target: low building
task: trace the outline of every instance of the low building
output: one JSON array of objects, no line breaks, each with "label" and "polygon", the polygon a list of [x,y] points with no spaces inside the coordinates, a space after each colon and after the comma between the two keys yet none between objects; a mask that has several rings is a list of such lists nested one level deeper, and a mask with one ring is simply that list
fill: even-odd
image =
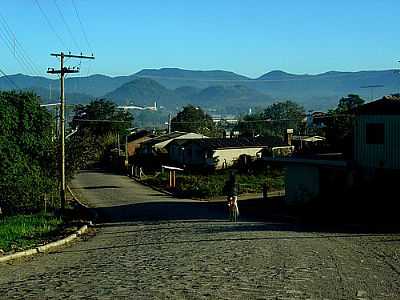
[{"label": "low building", "polygon": [[195,133],[191,133],[181,132],[176,131],[169,134],[166,134],[152,138],[142,143],[140,148],[139,153],[143,155],[164,155],[168,154],[168,146],[172,141],[177,140],[186,139],[184,140],[191,139],[207,139],[208,137],[204,135]]},{"label": "low building", "polygon": [[141,130],[128,135],[126,139],[127,149],[128,156],[131,157],[135,155],[140,147],[142,143],[155,137],[155,136],[152,132],[145,130]]},{"label": "low building", "polygon": [[266,157],[262,159],[269,164],[279,165],[285,168],[285,202],[290,205],[305,203],[321,196],[330,196],[336,193],[344,192],[350,188],[352,184],[352,180],[349,176],[348,167],[349,163],[342,158],[341,154],[317,154],[306,157]]},{"label": "low building", "polygon": [[400,96],[386,96],[381,99],[366,104],[360,107],[356,112],[356,116],[354,140],[354,159],[357,165],[363,168],[368,172],[374,172],[376,168],[391,170],[400,170]]},{"label": "low building", "polygon": [[238,160],[241,155],[246,155],[252,157],[257,157],[257,155],[261,155],[261,151],[265,149],[283,146],[286,144],[279,138],[269,137],[271,138],[236,138],[228,139],[218,138],[182,140],[177,140],[171,143],[169,147],[169,156],[170,160],[181,165],[190,166],[196,168],[211,168],[220,169],[230,167]]}]

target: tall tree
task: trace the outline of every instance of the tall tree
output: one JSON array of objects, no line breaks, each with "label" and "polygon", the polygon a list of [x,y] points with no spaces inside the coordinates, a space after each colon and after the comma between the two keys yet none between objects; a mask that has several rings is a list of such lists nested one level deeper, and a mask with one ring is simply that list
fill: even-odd
[{"label": "tall tree", "polygon": [[192,132],[202,134],[208,136],[216,136],[219,134],[213,121],[210,115],[203,111],[200,107],[196,107],[192,105],[188,105],[183,108],[171,121],[171,127],[172,131]]},{"label": "tall tree", "polygon": [[302,129],[302,121],[305,115],[304,107],[292,101],[286,101],[275,103],[267,107],[261,112],[251,115],[244,116],[240,122],[239,120],[238,128],[242,135],[249,136],[255,136],[259,135],[266,136],[278,136],[282,137],[286,134],[286,129],[291,128],[298,132]]},{"label": "tall tree", "polygon": [[326,124],[326,135],[328,143],[330,144],[333,151],[342,152],[347,156],[350,157],[352,152],[352,143],[354,124],[355,117],[354,114],[356,108],[364,104],[365,101],[358,95],[350,94],[346,97],[342,97],[339,101],[338,106],[334,109],[330,111],[331,117],[327,119]]},{"label": "tall tree", "polygon": [[68,142],[68,149],[67,153],[69,160],[69,175],[71,176],[76,169],[85,165],[88,161],[94,159],[100,161],[110,148],[117,143],[116,138],[117,134],[123,135],[126,134],[126,129],[132,127],[133,119],[132,113],[118,109],[115,103],[104,99],[91,101],[88,105],[79,105],[75,107],[75,114],[71,123],[71,127],[77,129],[76,134],[72,135]]},{"label": "tall tree", "polygon": [[7,213],[14,213],[22,211],[40,210],[42,196],[55,190],[57,185],[55,160],[55,143],[53,139],[53,122],[51,114],[45,109],[40,106],[40,100],[38,96],[29,92],[0,92],[0,207]]}]

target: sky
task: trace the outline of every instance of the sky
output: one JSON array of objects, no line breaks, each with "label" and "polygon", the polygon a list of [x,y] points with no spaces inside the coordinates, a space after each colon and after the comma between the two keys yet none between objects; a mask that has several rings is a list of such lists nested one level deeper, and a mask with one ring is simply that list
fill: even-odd
[{"label": "sky", "polygon": [[47,67],[58,67],[58,61],[49,53],[62,51],[75,53],[94,54],[97,59],[90,61],[69,60],[67,65],[74,66],[81,65],[81,76],[98,73],[112,76],[133,74],[144,68],[175,67],[196,70],[227,70],[254,78],[272,70],[279,70],[299,74],[315,74],[333,70],[342,71],[377,70],[400,68],[400,47],[398,13],[400,9],[400,0],[337,0],[333,1],[311,0],[246,0],[112,0],[3,0],[0,9],[0,69],[9,74],[19,73],[46,76]]}]

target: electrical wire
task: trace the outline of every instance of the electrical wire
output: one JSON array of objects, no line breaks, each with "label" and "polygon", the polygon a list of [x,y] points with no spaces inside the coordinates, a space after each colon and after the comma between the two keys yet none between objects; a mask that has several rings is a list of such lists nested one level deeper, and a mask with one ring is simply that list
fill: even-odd
[{"label": "electrical wire", "polygon": [[0,73],[2,73],[4,77],[6,77],[9,82],[17,89],[21,89],[19,87],[7,74],[0,68]]},{"label": "electrical wire", "polygon": [[78,10],[74,0],[71,0],[72,3],[75,11],[76,16],[80,25],[81,30],[88,47],[88,50],[93,53],[93,50],[89,41],[88,36],[84,28],[82,21],[78,12]]},{"label": "electrical wire", "polygon": [[53,32],[56,36],[62,45],[65,49],[69,49],[68,48],[65,43],[61,36],[59,35],[50,21],[48,17],[41,6],[40,5],[38,1],[39,0],[34,0],[42,14],[46,21],[48,25]]},{"label": "electrical wire", "polygon": [[35,74],[39,76],[41,75],[40,71],[38,71],[39,69],[35,63],[31,58],[20,42],[17,38],[16,35],[10,27],[6,19],[0,12],[0,24],[2,27],[3,36],[3,40],[7,40],[8,43],[10,47],[9,48],[15,58],[15,56],[19,55],[23,64]]},{"label": "electrical wire", "polygon": [[81,51],[80,47],[71,30],[66,20],[62,11],[57,3],[57,1],[55,0],[53,0],[54,3],[61,18],[61,19],[63,22],[77,50]]}]

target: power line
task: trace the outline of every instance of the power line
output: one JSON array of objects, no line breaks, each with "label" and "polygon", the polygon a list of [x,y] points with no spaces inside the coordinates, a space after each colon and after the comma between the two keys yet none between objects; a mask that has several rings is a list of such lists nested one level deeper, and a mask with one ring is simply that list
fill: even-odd
[{"label": "power line", "polygon": [[17,89],[21,89],[19,87],[7,74],[0,68],[0,73],[2,73],[4,77],[6,77],[11,84]]},{"label": "power line", "polygon": [[0,13],[0,21],[1,21],[0,25],[2,25],[3,29],[2,29],[4,37],[3,40],[7,40],[10,46],[9,48],[12,53],[16,59],[17,54],[18,55],[22,56],[20,58],[27,67],[32,70],[34,74],[39,75],[40,75],[39,69],[38,68],[34,62],[27,53],[22,45],[16,37],[16,35],[10,27],[5,17]]},{"label": "power line", "polygon": [[92,52],[93,52],[93,50],[90,43],[87,35],[82,22],[80,17],[74,0],[71,0],[72,3],[75,11],[76,16],[79,22],[80,26],[82,32],[89,49],[88,50]]},{"label": "power line", "polygon": [[14,57],[20,66],[29,73],[33,72],[34,73],[36,72],[28,66],[30,65],[26,63],[26,61],[15,52],[13,46],[13,42],[8,39],[6,34],[2,28],[0,28],[0,37],[3,41],[6,46],[9,50],[12,56],[14,56]]},{"label": "power line", "polygon": [[78,43],[77,42],[66,20],[63,13],[58,5],[56,0],[53,0],[54,3],[61,18],[65,26],[66,27],[69,34],[77,50],[81,50]]},{"label": "power line", "polygon": [[38,1],[39,0],[34,0],[36,3],[41,12],[47,23],[50,28],[56,36],[62,45],[65,49],[68,49],[64,41],[61,37],[57,32],[54,27],[50,21],[48,17],[40,5]]}]

